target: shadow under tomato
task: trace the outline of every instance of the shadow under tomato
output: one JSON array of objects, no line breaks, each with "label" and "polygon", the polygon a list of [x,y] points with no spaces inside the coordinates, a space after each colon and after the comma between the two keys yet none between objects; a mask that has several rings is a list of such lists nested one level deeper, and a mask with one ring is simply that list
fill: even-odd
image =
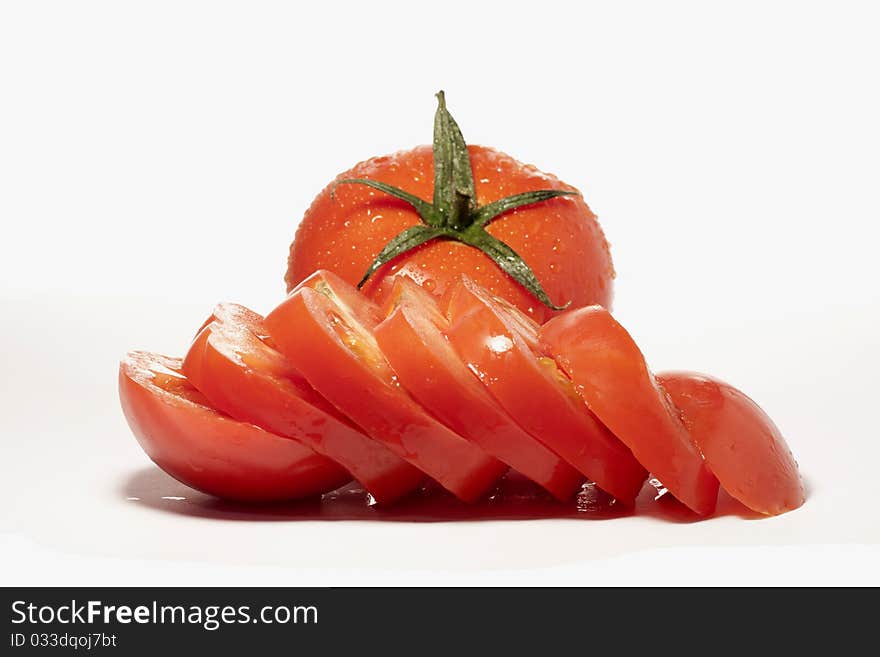
[{"label": "shadow under tomato", "polygon": [[[372,506],[364,490],[355,483],[316,498],[271,504],[249,504],[218,499],[189,488],[153,466],[132,472],[122,483],[120,493],[126,501],[158,511],[199,518],[236,521],[336,521],[340,520],[422,522],[554,519],[591,520],[606,520],[636,515],[669,522],[689,523],[703,520],[667,493],[655,501],[656,489],[647,482],[633,508],[621,504],[591,484],[585,484],[575,500],[561,503],[529,480],[515,473],[508,474],[490,495],[474,504],[464,504],[436,485],[429,485],[389,507]],[[722,492],[715,517],[732,515],[747,518],[763,517],[750,511]]]}]

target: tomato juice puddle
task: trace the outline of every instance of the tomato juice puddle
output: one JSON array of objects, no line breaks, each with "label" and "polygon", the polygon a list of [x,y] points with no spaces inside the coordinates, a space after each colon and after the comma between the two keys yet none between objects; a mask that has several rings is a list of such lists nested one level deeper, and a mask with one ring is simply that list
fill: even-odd
[{"label": "tomato juice puddle", "polygon": [[[585,483],[575,498],[567,502],[561,502],[537,485],[521,475],[511,472],[500,481],[496,489],[485,498],[471,505],[462,502],[436,484],[429,484],[405,498],[385,507],[370,503],[370,497],[358,484],[354,483],[317,498],[292,502],[258,505],[229,502],[190,491],[190,495],[172,497],[165,495],[158,504],[143,496],[137,499],[162,510],[209,518],[233,520],[322,521],[381,521],[426,522],[556,519],[602,520],[633,516],[639,516],[683,523],[695,522],[702,519],[668,494],[658,496],[658,485],[654,482],[646,482],[633,508],[623,505],[590,482]],[[731,498],[721,495],[715,516],[736,515],[747,518],[757,517]]]}]

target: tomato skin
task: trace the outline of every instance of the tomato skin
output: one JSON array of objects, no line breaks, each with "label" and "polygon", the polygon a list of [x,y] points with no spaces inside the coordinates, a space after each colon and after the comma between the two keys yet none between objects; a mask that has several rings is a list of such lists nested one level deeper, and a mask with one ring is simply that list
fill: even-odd
[{"label": "tomato skin", "polygon": [[280,353],[261,338],[266,333],[262,316],[239,306],[221,304],[196,338],[183,363],[183,372],[215,407],[240,420],[251,422],[277,434],[297,440],[340,465],[354,476],[379,503],[388,504],[417,489],[424,477],[418,470],[363,433],[307,383],[305,379]]},{"label": "tomato skin", "polygon": [[707,515],[714,510],[717,497],[718,481],[707,468],[701,454],[679,417],[666,392],[659,386],[647,367],[643,355],[627,331],[603,308],[595,306],[570,312],[553,319],[541,327],[539,337],[542,350],[554,359],[573,381],[578,392],[592,411],[633,453],[640,462],[653,473],[676,498],[698,514]]},{"label": "tomato skin", "polygon": [[268,502],[306,498],[336,489],[350,478],[336,465],[300,443],[268,432],[254,425],[236,420],[213,409],[180,372],[181,360],[143,352],[133,352],[121,362],[119,372],[119,393],[124,414],[141,447],[160,468],[186,485],[217,497],[246,502]]},{"label": "tomato skin", "polygon": [[[580,195],[549,200],[506,213],[490,223],[487,232],[511,246],[530,266],[552,300],[559,305],[571,302],[571,308],[595,304],[611,307],[614,272],[608,245],[594,214]],[[406,203],[361,185],[332,183],[317,196],[299,224],[290,250],[286,280],[289,291],[317,269],[331,270],[353,285],[359,282],[377,254],[389,240],[403,230],[421,222],[416,211]],[[540,303],[481,252],[471,247],[450,241],[435,240],[386,264],[371,277],[363,291],[381,303],[389,295],[394,276],[405,275],[440,297],[465,272],[494,295],[506,299],[541,323],[556,313]],[[513,194],[540,189],[574,189],[555,178],[488,147],[469,146],[478,201],[482,205]],[[433,163],[430,145],[364,161],[336,178],[363,177],[395,185],[430,202],[433,195]]]},{"label": "tomato skin", "polygon": [[[470,503],[482,496],[497,482],[500,467],[498,461],[433,418],[400,387],[391,368],[380,351],[372,333],[380,314],[379,309],[336,276],[327,272],[316,272],[266,317],[266,328],[280,350],[320,393],[355,422],[369,435],[424,472],[462,500]],[[352,299],[351,306],[344,301],[346,297]]]},{"label": "tomato skin", "polygon": [[520,335],[518,330],[486,292],[467,277],[463,277],[448,298],[448,311],[451,323],[448,336],[459,355],[477,375],[500,404],[523,428],[604,490],[625,503],[632,503],[641,488],[647,473],[627,447],[618,441],[591,413],[551,361],[541,362]]},{"label": "tomato skin", "polygon": [[392,295],[395,305],[386,319],[376,327],[375,334],[378,342],[403,385],[413,397],[438,418],[462,436],[481,446],[484,450],[542,486],[562,501],[570,499],[581,484],[583,477],[563,460],[517,425],[498,404],[462,361],[441,331],[448,328],[448,323],[430,296],[426,299],[419,294],[422,289],[404,278],[396,280]]},{"label": "tomato skin", "polygon": [[691,372],[669,372],[656,375],[658,380],[681,413],[682,420],[702,452],[708,466],[728,493],[752,510],[768,515],[777,515],[797,508],[805,502],[805,493],[796,462],[779,429],[759,406],[741,391],[722,381],[705,375]]},{"label": "tomato skin", "polygon": [[[241,414],[253,413],[267,415],[263,421],[277,425],[266,429],[286,436],[288,431],[312,431],[329,421],[323,416],[330,415],[332,420],[351,426],[351,422],[311,387],[305,379],[270,342],[265,329],[263,316],[245,307],[230,303],[222,303],[217,305],[208,320],[203,324],[183,362],[183,372],[194,386],[214,404],[214,396],[221,402],[218,409],[235,417]],[[287,419],[271,415],[261,402],[266,397],[278,404],[277,398],[282,391],[292,398],[290,402],[294,407]],[[208,359],[219,367],[215,370],[206,367]],[[257,419],[238,418],[258,424]],[[228,411],[224,405],[234,409],[235,413]],[[224,365],[222,361],[232,361],[231,365]],[[248,396],[240,400],[239,395]]]}]

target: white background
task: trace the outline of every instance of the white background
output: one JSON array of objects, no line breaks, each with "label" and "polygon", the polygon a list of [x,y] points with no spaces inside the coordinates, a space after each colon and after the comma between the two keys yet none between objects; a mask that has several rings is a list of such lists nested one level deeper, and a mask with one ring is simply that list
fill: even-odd
[{"label": "white background", "polygon": [[[878,249],[880,146],[876,4],[870,2],[562,3],[537,3],[4,2],[0,7],[0,386],[0,583],[557,584],[705,583],[880,583],[880,542],[875,475],[880,449],[876,421],[880,307]],[[136,446],[118,409],[115,364],[128,348],[178,353],[217,300],[238,301],[264,312],[281,298],[288,242],[309,201],[334,175],[360,159],[429,141],[435,92],[442,87],[468,141],[496,146],[579,187],[604,224],[618,271],[615,310],[655,367],[707,370],[740,386],[766,408],[787,435],[811,490],[803,509],[779,518],[752,522],[730,517],[683,525],[639,517],[609,521],[434,524],[282,522],[258,517],[207,517],[203,500],[158,472]]]}]

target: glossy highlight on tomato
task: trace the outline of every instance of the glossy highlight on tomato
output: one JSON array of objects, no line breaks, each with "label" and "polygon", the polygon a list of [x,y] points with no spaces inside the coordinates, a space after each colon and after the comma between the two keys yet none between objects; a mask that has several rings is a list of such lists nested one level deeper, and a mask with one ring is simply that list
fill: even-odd
[{"label": "glossy highlight on tomato", "polygon": [[277,434],[297,440],[340,465],[359,481],[378,503],[389,504],[416,490],[424,479],[422,473],[378,442],[368,437],[313,388],[282,354],[270,343],[262,317],[249,309],[233,304],[220,304],[198,334],[183,362],[183,372],[215,407],[240,420],[251,422]]},{"label": "glossy highlight on tomato", "polygon": [[146,352],[131,352],[119,365],[119,393],[123,411],[136,438],[149,457],[166,472],[190,487],[221,498],[250,502],[274,502],[315,496],[338,488],[349,480],[348,474],[336,464],[296,441],[274,434],[249,423],[236,420],[214,409],[200,392],[195,389],[182,373],[180,360]]}]

